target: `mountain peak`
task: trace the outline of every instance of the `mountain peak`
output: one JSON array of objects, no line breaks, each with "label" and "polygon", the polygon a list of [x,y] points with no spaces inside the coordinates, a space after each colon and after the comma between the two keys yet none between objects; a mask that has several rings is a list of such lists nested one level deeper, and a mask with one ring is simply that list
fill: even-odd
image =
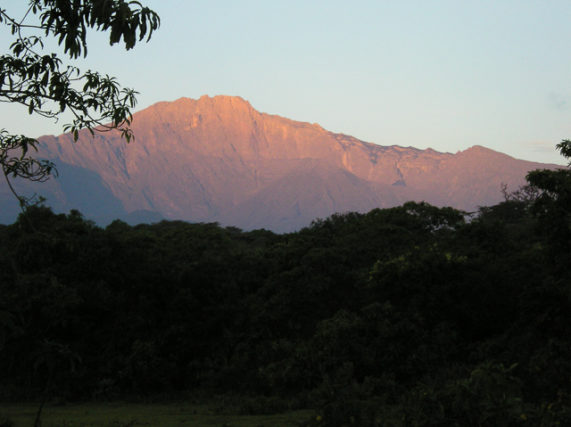
[{"label": "mountain peak", "polygon": [[156,111],[180,112],[189,111],[199,108],[205,110],[254,110],[250,103],[241,97],[237,96],[222,95],[218,95],[211,97],[208,95],[202,95],[199,99],[195,99],[187,97],[182,97],[172,101],[163,101],[156,103],[141,111],[134,114],[138,115]]},{"label": "mountain peak", "polygon": [[504,159],[510,159],[517,160],[512,157],[504,153],[501,153],[480,145],[475,145],[457,153],[459,155],[464,156],[468,156],[474,159],[474,160],[483,161],[482,159],[487,158],[492,158],[496,159],[500,157]]},{"label": "mountain peak", "polygon": [[474,145],[463,151],[472,152],[492,153],[495,153],[495,151],[481,145]]},{"label": "mountain peak", "polygon": [[46,195],[54,207],[79,208],[89,217],[94,211],[92,206],[110,206],[110,200],[126,212],[153,211],[166,218],[194,221],[220,221],[224,224],[250,228],[264,227],[279,231],[287,231],[307,225],[315,218],[349,210],[365,211],[374,207],[391,207],[412,199],[471,211],[477,206],[493,204],[502,200],[501,183],[517,189],[528,171],[550,165],[520,161],[478,145],[455,154],[397,146],[382,146],[365,142],[351,136],[329,132],[317,124],[297,121],[256,111],[249,102],[238,96],[205,96],[198,99],[180,98],[174,101],[158,103],[134,115],[133,130],[136,136],[135,143],[127,145],[117,133],[97,134],[94,139],[87,131],[80,132],[80,140],[75,145],[70,134],[42,139],[42,157],[53,160],[61,169],[60,178],[49,183],[54,187]]},{"label": "mountain peak", "polygon": [[208,95],[203,95],[196,101],[199,106],[205,106],[207,105],[222,109],[253,109],[250,103],[246,100],[239,96],[221,95],[216,95],[212,97]]},{"label": "mountain peak", "polygon": [[210,96],[205,94],[201,96],[198,100],[198,102],[210,102],[220,104],[246,105],[251,107],[251,105],[248,101],[243,98],[239,96],[231,95],[225,95],[221,94],[221,95]]}]

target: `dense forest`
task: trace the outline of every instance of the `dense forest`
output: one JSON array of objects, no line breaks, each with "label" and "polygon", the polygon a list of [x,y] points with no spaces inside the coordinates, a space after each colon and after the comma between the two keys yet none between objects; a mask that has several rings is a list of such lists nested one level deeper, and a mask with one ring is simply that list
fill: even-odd
[{"label": "dense forest", "polygon": [[[187,396],[238,396],[244,412],[271,412],[297,407],[315,408],[320,415],[306,425],[423,426],[571,425],[571,169],[553,171],[533,171],[528,176],[529,186],[505,195],[505,202],[470,213],[411,202],[395,208],[333,215],[295,233],[279,235],[265,230],[245,232],[236,228],[172,221],[132,226],[118,220],[101,229],[78,213],[56,214],[44,206],[29,207],[14,224],[0,227],[0,400],[56,400],[183,399]],[[568,156],[571,144],[566,140],[558,147]]]}]

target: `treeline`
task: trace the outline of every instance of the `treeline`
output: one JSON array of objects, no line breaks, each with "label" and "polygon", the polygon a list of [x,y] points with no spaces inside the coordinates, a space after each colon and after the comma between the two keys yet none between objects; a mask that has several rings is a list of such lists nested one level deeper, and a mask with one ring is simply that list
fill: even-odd
[{"label": "treeline", "polygon": [[196,392],[251,397],[247,411],[272,411],[301,406],[317,408],[320,415],[307,425],[420,426],[571,425],[571,179],[569,170],[531,172],[529,187],[471,216],[457,210],[410,202],[395,208],[334,215],[296,233],[279,235],[263,230],[246,232],[231,227],[170,221],[132,227],[118,220],[103,229],[84,219],[78,211],[59,215],[44,207],[31,207],[12,225],[0,227],[0,399],[37,399],[45,395],[62,399],[113,399],[160,396],[180,397]]}]

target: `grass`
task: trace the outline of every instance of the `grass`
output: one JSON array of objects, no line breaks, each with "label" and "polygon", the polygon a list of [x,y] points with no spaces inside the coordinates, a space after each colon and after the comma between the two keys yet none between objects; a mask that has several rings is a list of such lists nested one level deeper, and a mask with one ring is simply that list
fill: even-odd
[{"label": "grass", "polygon": [[[141,404],[119,403],[87,403],[58,406],[45,406],[42,413],[42,427],[85,427],[104,426],[108,427],[155,426],[167,427],[172,426],[259,427],[286,427],[297,426],[303,421],[308,419],[314,412],[306,410],[292,411],[283,414],[265,415],[236,415],[216,414],[210,406],[190,404]],[[7,418],[13,421],[13,427],[24,427],[33,426],[38,405],[25,403],[27,404],[0,404],[0,419]]]}]

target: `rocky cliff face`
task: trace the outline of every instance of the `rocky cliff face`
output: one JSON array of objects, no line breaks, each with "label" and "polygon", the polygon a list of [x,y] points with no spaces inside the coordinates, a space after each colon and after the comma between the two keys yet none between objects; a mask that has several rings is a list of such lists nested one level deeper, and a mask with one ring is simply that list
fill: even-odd
[{"label": "rocky cliff face", "polygon": [[47,193],[50,204],[62,209],[79,208],[86,216],[106,220],[131,214],[136,221],[137,215],[154,212],[165,218],[195,221],[215,221],[248,229],[264,227],[278,231],[290,231],[309,224],[313,219],[344,211],[364,211],[377,207],[391,207],[412,199],[471,211],[478,206],[494,204],[501,200],[501,185],[506,184],[513,190],[523,183],[528,170],[554,166],[518,160],[482,147],[476,147],[454,154],[394,146],[378,146],[346,135],[329,132],[315,124],[304,123],[258,112],[246,101],[239,97],[217,96],[212,98],[205,96],[197,100],[182,98],[173,102],[160,102],[136,114],[132,125],[137,139],[129,145],[114,132],[96,134],[94,138],[84,131],[76,144],[68,134],[42,138],[42,156],[53,160],[63,170],[58,180],[34,191]]}]

